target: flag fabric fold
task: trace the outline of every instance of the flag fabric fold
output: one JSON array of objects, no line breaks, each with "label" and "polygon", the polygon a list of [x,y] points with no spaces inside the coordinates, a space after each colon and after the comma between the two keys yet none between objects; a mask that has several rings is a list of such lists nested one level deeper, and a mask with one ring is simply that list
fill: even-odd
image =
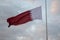
[{"label": "flag fabric fold", "polygon": [[27,22],[32,20],[30,11],[25,11],[27,12],[24,12],[16,16],[8,18],[7,21],[9,24],[8,28],[9,27],[12,25],[16,25],[23,24]]}]

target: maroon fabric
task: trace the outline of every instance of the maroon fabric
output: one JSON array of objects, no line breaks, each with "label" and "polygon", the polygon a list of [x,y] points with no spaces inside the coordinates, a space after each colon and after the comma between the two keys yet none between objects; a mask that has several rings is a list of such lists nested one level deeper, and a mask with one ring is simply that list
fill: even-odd
[{"label": "maroon fabric", "polygon": [[18,25],[23,24],[32,20],[30,11],[25,11],[27,12],[24,12],[16,16],[8,18],[7,21],[9,24],[8,28],[9,27],[12,25]]}]

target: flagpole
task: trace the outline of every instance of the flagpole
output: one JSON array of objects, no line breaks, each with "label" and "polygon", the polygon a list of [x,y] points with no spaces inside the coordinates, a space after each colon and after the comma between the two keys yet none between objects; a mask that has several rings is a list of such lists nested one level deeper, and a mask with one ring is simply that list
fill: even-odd
[{"label": "flagpole", "polygon": [[46,22],[46,40],[48,40],[48,31],[47,20],[47,0],[45,0],[45,10]]}]

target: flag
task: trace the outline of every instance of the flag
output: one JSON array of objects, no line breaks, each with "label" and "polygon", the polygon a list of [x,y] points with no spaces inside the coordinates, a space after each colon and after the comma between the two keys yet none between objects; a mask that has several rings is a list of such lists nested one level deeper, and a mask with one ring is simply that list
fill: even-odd
[{"label": "flag", "polygon": [[9,23],[8,27],[10,27],[12,25],[19,25],[24,24],[33,20],[38,19],[42,19],[42,12],[41,7],[39,7],[29,10],[23,12],[15,16],[8,18],[7,21]]}]

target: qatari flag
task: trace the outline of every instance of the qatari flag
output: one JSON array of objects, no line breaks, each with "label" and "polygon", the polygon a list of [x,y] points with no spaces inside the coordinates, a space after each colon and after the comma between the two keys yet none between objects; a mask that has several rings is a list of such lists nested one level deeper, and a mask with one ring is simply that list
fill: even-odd
[{"label": "qatari flag", "polygon": [[8,18],[7,21],[9,23],[8,27],[10,27],[12,25],[19,25],[24,24],[31,21],[36,19],[40,19],[41,21],[42,17],[42,12],[41,7],[39,7],[29,10],[23,12],[15,16]]}]

